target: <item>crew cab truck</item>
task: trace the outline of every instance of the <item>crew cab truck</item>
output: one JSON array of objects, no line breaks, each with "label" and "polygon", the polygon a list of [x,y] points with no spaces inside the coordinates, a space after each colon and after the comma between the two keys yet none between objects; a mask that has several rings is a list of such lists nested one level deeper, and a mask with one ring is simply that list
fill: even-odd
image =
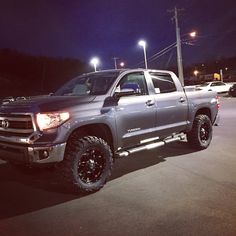
[{"label": "crew cab truck", "polygon": [[124,70],[109,70],[90,73],[74,78],[63,86],[52,95],[13,100],[6,102],[0,106],[0,158],[7,161],[13,165],[57,165],[63,177],[72,188],[83,192],[93,192],[102,188],[110,176],[115,158],[128,156],[133,153],[145,151],[162,146],[169,143],[187,138],[190,145],[196,149],[204,149],[208,147],[212,138],[212,126],[217,118],[218,110],[218,100],[215,92],[193,91],[186,92],[174,73],[169,71],[136,69],[126,69]]}]

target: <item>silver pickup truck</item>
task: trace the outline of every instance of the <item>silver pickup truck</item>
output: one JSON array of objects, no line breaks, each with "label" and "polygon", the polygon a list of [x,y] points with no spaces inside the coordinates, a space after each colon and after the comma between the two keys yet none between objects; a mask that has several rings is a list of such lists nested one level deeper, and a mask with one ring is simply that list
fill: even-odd
[{"label": "silver pickup truck", "polygon": [[215,92],[207,91],[185,91],[175,74],[169,71],[136,69],[110,70],[90,73],[74,78],[59,89],[52,95],[18,99],[12,99],[8,102],[5,100],[0,107],[0,158],[15,166],[22,165],[56,165],[68,183],[73,189],[85,192],[91,192],[99,190],[107,181],[111,173],[115,157],[126,157],[133,153],[150,150],[172,142],[186,139],[194,149],[204,149],[208,147],[212,138],[212,126],[216,120],[219,106],[218,99]]}]

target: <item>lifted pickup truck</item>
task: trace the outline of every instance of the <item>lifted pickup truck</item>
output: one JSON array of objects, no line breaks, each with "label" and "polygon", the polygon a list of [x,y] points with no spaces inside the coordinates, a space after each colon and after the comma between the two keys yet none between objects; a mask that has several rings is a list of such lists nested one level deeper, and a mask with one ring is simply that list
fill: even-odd
[{"label": "lifted pickup truck", "polygon": [[128,70],[109,70],[85,74],[75,78],[68,82],[52,95],[48,96],[35,97],[6,102],[0,106],[0,158],[7,161],[13,165],[21,164],[28,165],[39,165],[56,164],[70,186],[77,190],[84,192],[91,192],[99,190],[107,181],[111,173],[115,157],[125,157],[137,152],[156,148],[175,141],[186,139],[194,149],[204,149],[208,147],[212,138],[212,128],[218,113],[218,100],[215,92],[193,91],[186,92],[179,81],[175,74],[169,71],[136,69]]}]

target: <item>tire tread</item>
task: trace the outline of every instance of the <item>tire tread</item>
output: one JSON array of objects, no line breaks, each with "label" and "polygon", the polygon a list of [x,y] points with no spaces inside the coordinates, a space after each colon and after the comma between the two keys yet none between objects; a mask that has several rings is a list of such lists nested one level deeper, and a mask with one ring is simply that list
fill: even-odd
[{"label": "tire tread", "polygon": [[[90,193],[93,192],[97,191],[103,187],[107,181],[111,174],[111,172],[113,165],[113,161],[111,148],[109,146],[104,140],[95,136],[86,136],[82,137],[77,133],[75,133],[69,138],[65,153],[64,159],[60,167],[60,170],[63,177],[70,189],[74,192]],[[81,152],[81,150],[94,144],[99,146],[101,145],[103,149],[104,149],[107,156],[106,159],[108,162],[107,164],[108,166],[105,174],[104,181],[97,181],[95,186],[91,187],[85,187],[85,185],[82,185],[77,182],[76,183],[75,176],[76,176],[74,164],[77,154]]]}]

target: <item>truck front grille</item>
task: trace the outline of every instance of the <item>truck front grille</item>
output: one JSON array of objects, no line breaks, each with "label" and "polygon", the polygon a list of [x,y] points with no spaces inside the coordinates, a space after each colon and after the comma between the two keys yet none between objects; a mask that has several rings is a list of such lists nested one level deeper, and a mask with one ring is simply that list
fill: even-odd
[{"label": "truck front grille", "polygon": [[0,114],[0,135],[5,136],[19,136],[21,137],[28,136],[34,132],[33,123],[31,115],[27,115],[9,114]]}]

